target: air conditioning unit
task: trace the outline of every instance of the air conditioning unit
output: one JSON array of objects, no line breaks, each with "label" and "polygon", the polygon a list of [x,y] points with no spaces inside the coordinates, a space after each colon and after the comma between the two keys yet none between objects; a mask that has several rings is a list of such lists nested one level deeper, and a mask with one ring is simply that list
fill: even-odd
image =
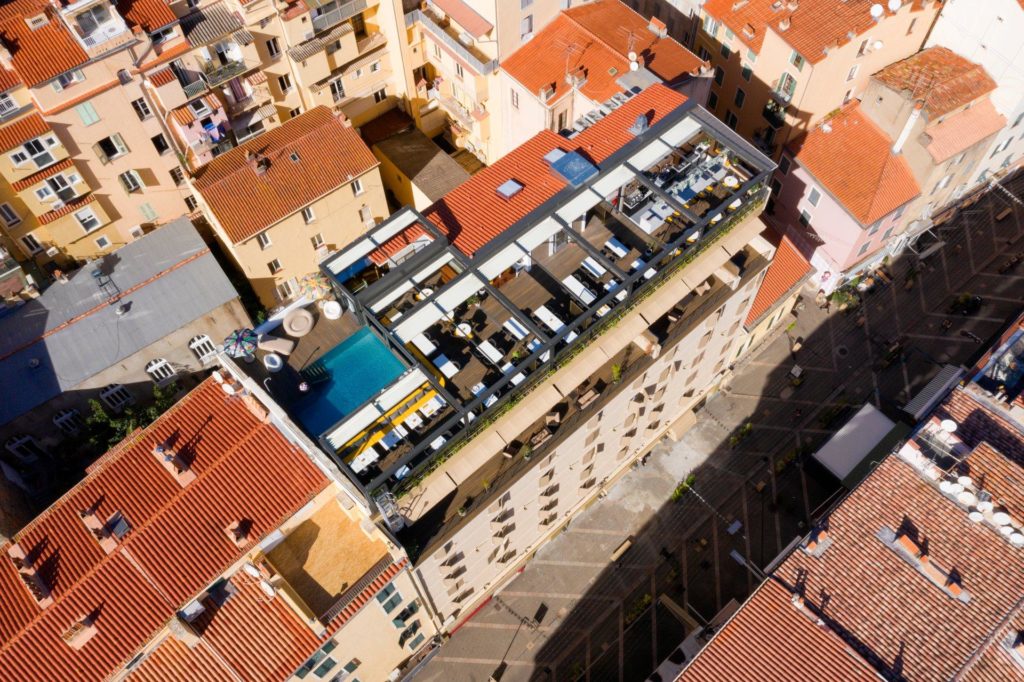
[{"label": "air conditioning unit", "polygon": [[134,239],[138,239],[144,236],[144,231],[141,225],[136,225],[129,229],[129,235]]},{"label": "air conditioning unit", "polygon": [[52,258],[58,256],[60,253],[60,249],[54,246],[47,249],[45,253],[47,257],[51,257]]}]

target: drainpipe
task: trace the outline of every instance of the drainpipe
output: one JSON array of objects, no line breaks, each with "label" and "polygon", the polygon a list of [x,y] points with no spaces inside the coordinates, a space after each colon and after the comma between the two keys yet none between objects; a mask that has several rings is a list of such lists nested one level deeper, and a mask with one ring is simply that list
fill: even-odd
[{"label": "drainpipe", "polygon": [[908,138],[913,127],[920,117],[924,105],[922,100],[916,100],[914,107],[897,139],[892,147],[893,154],[899,154],[903,146]]}]

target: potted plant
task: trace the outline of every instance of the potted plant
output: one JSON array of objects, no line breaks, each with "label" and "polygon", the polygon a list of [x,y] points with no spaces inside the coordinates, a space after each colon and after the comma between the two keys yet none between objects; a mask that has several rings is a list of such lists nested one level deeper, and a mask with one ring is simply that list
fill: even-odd
[{"label": "potted plant", "polygon": [[611,380],[613,384],[617,384],[621,382],[622,378],[622,366],[619,364],[612,364],[611,367]]}]

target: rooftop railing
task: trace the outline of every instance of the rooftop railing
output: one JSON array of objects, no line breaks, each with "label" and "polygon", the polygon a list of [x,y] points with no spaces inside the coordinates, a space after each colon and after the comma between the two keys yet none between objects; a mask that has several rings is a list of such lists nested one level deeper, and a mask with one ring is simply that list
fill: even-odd
[{"label": "rooftop railing", "polygon": [[418,9],[406,14],[406,26],[409,27],[418,22],[434,36],[459,56],[459,58],[466,62],[480,75],[486,75],[498,70],[498,60],[483,61],[476,56],[456,38],[449,34],[444,27],[423,11]]}]

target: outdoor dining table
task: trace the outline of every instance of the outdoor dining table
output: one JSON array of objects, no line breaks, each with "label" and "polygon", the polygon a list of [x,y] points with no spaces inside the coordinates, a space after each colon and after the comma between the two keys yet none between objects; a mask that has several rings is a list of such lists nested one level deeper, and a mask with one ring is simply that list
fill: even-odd
[{"label": "outdoor dining table", "polygon": [[443,354],[439,354],[433,358],[432,361],[435,366],[445,377],[451,379],[460,371],[460,368]]},{"label": "outdoor dining table", "polygon": [[617,257],[621,258],[628,255],[629,251],[617,238],[613,237],[606,241],[605,246],[610,251]]},{"label": "outdoor dining table", "polygon": [[514,337],[518,340],[524,339],[529,333],[527,329],[523,325],[513,318],[509,318],[502,326]]},{"label": "outdoor dining table", "polygon": [[379,455],[371,446],[362,453],[353,459],[349,464],[349,465],[353,472],[358,474],[365,470],[368,466],[379,460]]},{"label": "outdoor dining table", "polygon": [[562,282],[570,292],[578,299],[588,306],[596,300],[596,295],[573,275],[569,275],[562,280]]},{"label": "outdoor dining table", "polygon": [[407,426],[412,429],[419,429],[423,424],[423,419],[415,412],[413,412],[406,416],[402,426]]},{"label": "outdoor dining table", "polygon": [[503,357],[502,353],[488,341],[482,341],[477,346],[477,348],[485,358],[496,365],[500,363]]},{"label": "outdoor dining table", "polygon": [[596,278],[602,277],[607,271],[604,267],[599,264],[593,257],[587,256],[582,262],[582,267]]}]

